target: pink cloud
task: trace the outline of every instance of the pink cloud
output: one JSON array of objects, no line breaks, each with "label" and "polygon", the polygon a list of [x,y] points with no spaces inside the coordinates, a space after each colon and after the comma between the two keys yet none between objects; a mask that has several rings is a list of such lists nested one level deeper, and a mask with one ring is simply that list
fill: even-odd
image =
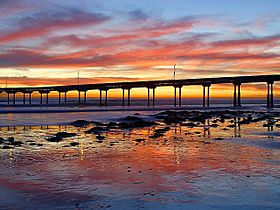
[{"label": "pink cloud", "polygon": [[50,14],[46,13],[41,13],[35,16],[29,17],[24,18],[19,21],[20,28],[17,30],[6,32],[0,33],[0,43],[6,43],[19,40],[36,37],[47,34],[54,31],[86,26],[91,26],[99,24],[109,19],[110,18],[101,14],[89,13],[73,10],[69,11],[71,12]]}]

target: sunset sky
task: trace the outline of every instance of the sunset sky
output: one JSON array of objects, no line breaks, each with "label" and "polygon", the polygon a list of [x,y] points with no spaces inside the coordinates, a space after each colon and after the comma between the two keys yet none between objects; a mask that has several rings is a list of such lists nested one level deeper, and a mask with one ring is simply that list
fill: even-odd
[{"label": "sunset sky", "polygon": [[177,79],[237,75],[276,74],[280,72],[280,0],[213,0],[209,1],[203,0],[190,1],[186,0],[91,0],[39,0],[0,0],[0,82],[3,87],[7,76],[9,86],[21,86],[75,84],[78,72],[80,72],[81,83],[97,83],[104,82],[167,79],[171,79],[173,75],[172,65],[178,64],[177,73]]}]

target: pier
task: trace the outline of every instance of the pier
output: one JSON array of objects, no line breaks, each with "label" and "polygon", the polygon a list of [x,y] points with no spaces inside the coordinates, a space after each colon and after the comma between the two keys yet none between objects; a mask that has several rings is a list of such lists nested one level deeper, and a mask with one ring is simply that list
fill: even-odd
[{"label": "pier", "polygon": [[[40,104],[49,104],[49,94],[52,92],[59,92],[58,97],[57,104],[67,104],[67,93],[70,91],[78,91],[78,102],[81,104],[87,104],[87,92],[91,90],[99,90],[99,107],[108,106],[108,91],[112,89],[120,89],[122,92],[122,106],[130,106],[131,96],[130,89],[137,88],[147,88],[147,106],[156,106],[156,88],[158,87],[169,86],[174,88],[174,106],[182,107],[182,87],[187,86],[202,86],[202,107],[210,107],[210,95],[211,85],[216,84],[233,84],[233,107],[239,107],[242,105],[241,96],[241,90],[242,84],[251,83],[267,83],[267,107],[273,107],[274,103],[273,86],[275,82],[280,81],[280,75],[258,75],[256,76],[248,76],[226,77],[192,79],[164,80],[145,81],[127,82],[106,83],[98,84],[87,84],[75,85],[59,86],[37,87],[32,87],[0,88],[0,94],[5,93],[7,94],[7,104],[15,105],[17,101],[16,98],[16,93],[22,93],[22,104],[32,104],[32,94],[36,92],[40,93]],[[124,96],[127,91],[127,97]]]}]

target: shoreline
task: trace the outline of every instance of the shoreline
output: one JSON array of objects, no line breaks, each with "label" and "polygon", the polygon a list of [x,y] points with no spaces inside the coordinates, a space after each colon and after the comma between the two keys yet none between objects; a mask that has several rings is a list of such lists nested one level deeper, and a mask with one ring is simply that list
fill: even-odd
[{"label": "shoreline", "polygon": [[[105,112],[128,111],[159,111],[170,110],[191,111],[195,110],[200,111],[206,111],[211,110],[209,111],[225,109],[226,110],[234,110],[239,111],[253,109],[261,109],[267,111],[273,110],[278,108],[280,107],[276,106],[272,108],[268,108],[264,105],[260,106],[256,105],[236,107],[230,106],[219,106],[205,107],[190,105],[186,105],[181,107],[167,106],[150,107],[136,106],[129,108],[130,107],[121,108],[112,106],[110,107],[102,108],[98,107],[94,108],[89,108],[73,106],[69,106],[57,107],[59,109],[47,109],[50,108],[54,108],[52,107],[40,107],[43,109],[34,109],[30,110],[29,108],[37,108],[37,106],[31,107],[30,106],[24,107],[7,107],[12,109],[10,110],[0,110],[0,114],[14,114],[21,113],[19,114],[41,113],[61,113],[78,112],[76,113],[83,112]],[[15,108],[27,108],[25,109],[18,109],[18,110]]]},{"label": "shoreline", "polygon": [[149,108],[145,107],[119,108],[92,109],[65,109],[43,110],[12,110],[0,111],[0,128],[19,127],[42,126],[65,126],[77,120],[94,121],[105,123],[119,119],[131,115],[139,114],[143,117],[150,117],[157,114],[164,112],[178,112],[176,113],[191,112],[207,113],[216,112],[231,112],[236,113],[240,112],[257,113],[280,113],[280,109],[276,107],[274,108],[268,108],[264,106],[259,106],[225,107],[221,106],[217,107],[193,107],[195,106],[188,107],[182,106],[184,107],[161,107]]}]

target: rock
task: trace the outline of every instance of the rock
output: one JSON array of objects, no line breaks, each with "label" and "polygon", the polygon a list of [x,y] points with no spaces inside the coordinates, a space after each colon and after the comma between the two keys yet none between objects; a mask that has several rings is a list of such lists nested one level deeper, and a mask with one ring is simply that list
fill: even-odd
[{"label": "rock", "polygon": [[155,132],[158,133],[165,133],[170,130],[170,127],[166,127],[162,129],[156,129]]},{"label": "rock", "polygon": [[61,147],[71,147],[68,145],[64,145]]},{"label": "rock", "polygon": [[219,141],[220,140],[224,140],[224,138],[218,137],[213,140]]},{"label": "rock", "polygon": [[151,136],[148,137],[150,138],[158,138],[164,136],[162,133],[155,133]]},{"label": "rock", "polygon": [[54,137],[50,137],[46,139],[47,141],[52,142],[58,142],[62,141],[62,137],[58,137],[56,136]]},{"label": "rock", "polygon": [[77,136],[77,134],[75,133],[62,132],[58,132],[56,135],[56,137],[61,138],[67,138]]},{"label": "rock", "polygon": [[3,147],[2,145],[2,149],[12,149],[14,148],[8,145],[4,145]]},{"label": "rock", "polygon": [[100,126],[102,127],[106,126],[106,124],[101,122],[95,121],[90,122],[96,126]]},{"label": "rock", "polygon": [[179,116],[169,116],[165,118],[164,121],[167,125],[172,124],[180,123],[181,122],[185,121],[185,119]]},{"label": "rock", "polygon": [[139,138],[139,139],[134,140],[139,143],[142,143],[140,142],[145,141],[145,139],[143,139]]},{"label": "rock", "polygon": [[4,138],[0,138],[0,143],[3,144],[4,143],[9,144],[15,146],[20,146],[24,143],[21,141],[15,141],[14,137],[9,137],[9,138],[5,140]]},{"label": "rock", "polygon": [[3,144],[5,141],[5,139],[1,137],[0,138],[0,144]]},{"label": "rock", "polygon": [[128,129],[139,128],[152,126],[157,125],[157,123],[152,121],[145,121],[141,119],[142,120],[127,122],[123,122],[119,123],[119,126],[118,127],[122,129]]},{"label": "rock", "polygon": [[136,121],[143,120],[141,118],[133,116],[128,116],[123,119],[126,121]]},{"label": "rock", "polygon": [[226,127],[233,128],[237,126],[233,124],[232,124],[230,125],[229,125]]},{"label": "rock", "polygon": [[245,119],[243,119],[238,123],[243,124],[250,124],[251,122],[251,120],[249,119],[243,118]]},{"label": "rock", "polygon": [[92,134],[90,133],[97,134],[104,132],[109,131],[109,128],[97,126],[95,127],[94,127],[84,132],[90,134]]},{"label": "rock", "polygon": [[90,124],[90,122],[85,120],[77,120],[69,124],[72,125],[76,127],[82,127],[86,126]]},{"label": "rock", "polygon": [[103,140],[107,137],[104,136],[98,135],[97,134],[96,139],[101,140]]},{"label": "rock", "polygon": [[78,146],[80,144],[77,142],[71,142],[70,145],[73,146]]},{"label": "rock", "polygon": [[103,143],[103,141],[101,140],[96,140],[95,142],[99,143]]},{"label": "rock", "polygon": [[170,127],[166,127],[164,128],[156,129],[153,135],[148,138],[158,138],[164,136],[165,133],[170,130]]},{"label": "rock", "polygon": [[13,143],[15,141],[14,138],[15,137],[10,137],[6,140],[9,141],[11,143]]},{"label": "rock", "polygon": [[111,129],[112,128],[118,128],[118,123],[114,122],[109,122],[107,125],[107,127]]},{"label": "rock", "polygon": [[24,143],[20,141],[15,141],[10,144],[16,146],[20,146]]}]

